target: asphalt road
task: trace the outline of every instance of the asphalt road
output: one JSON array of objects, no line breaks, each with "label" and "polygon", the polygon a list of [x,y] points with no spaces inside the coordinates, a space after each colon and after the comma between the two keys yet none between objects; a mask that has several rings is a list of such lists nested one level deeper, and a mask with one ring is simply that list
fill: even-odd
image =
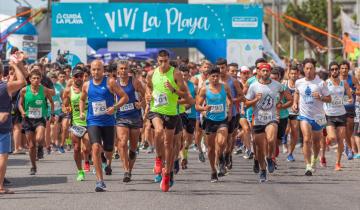
[{"label": "asphalt road", "polygon": [[38,164],[38,174],[32,177],[28,175],[30,165],[27,155],[11,155],[7,173],[8,178],[13,184],[12,189],[17,193],[13,195],[0,195],[0,210],[10,209],[14,210],[23,209],[87,209],[91,210],[112,209],[175,209],[179,210],[188,209],[277,209],[360,209],[360,160],[343,161],[344,169],[340,172],[334,172],[334,152],[327,153],[328,161],[328,168],[319,168],[313,177],[304,177],[304,166],[302,155],[297,148],[296,162],[290,163],[285,161],[285,155],[281,154],[279,160],[279,169],[269,176],[269,181],[260,185],[257,176],[252,171],[252,160],[246,160],[239,156],[234,156],[234,168],[229,175],[223,178],[217,183],[210,183],[210,171],[208,163],[200,163],[195,152],[190,152],[189,169],[180,172],[176,177],[175,184],[168,193],[161,192],[159,184],[153,183],[152,169],[154,155],[142,152],[138,157],[133,174],[133,181],[128,184],[122,183],[122,172],[119,159],[113,162],[113,175],[104,177],[109,191],[102,193],[94,193],[95,177],[91,172],[86,174],[86,181],[77,183],[75,173],[75,164],[72,158],[72,153],[47,155]]}]

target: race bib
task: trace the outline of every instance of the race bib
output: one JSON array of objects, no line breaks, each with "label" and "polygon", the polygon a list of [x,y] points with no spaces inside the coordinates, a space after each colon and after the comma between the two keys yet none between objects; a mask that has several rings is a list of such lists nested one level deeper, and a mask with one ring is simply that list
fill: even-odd
[{"label": "race bib", "polygon": [[344,95],[343,99],[343,103],[344,105],[348,105],[351,104],[347,101],[349,101],[349,97],[346,95]]},{"label": "race bib", "polygon": [[332,98],[331,105],[335,106],[342,105],[343,105],[343,98],[337,96],[333,96]]},{"label": "race bib", "polygon": [[55,101],[54,104],[54,111],[56,111],[61,110],[61,106],[60,101]]},{"label": "race bib", "polygon": [[76,136],[80,138],[84,136],[84,135],[87,130],[85,127],[79,126],[71,126],[70,131]]},{"label": "race bib", "polygon": [[185,113],[187,114],[191,114],[191,108],[187,109],[186,109]]},{"label": "race bib", "polygon": [[28,112],[28,117],[32,119],[38,119],[42,118],[42,109],[40,108],[29,107]]},{"label": "race bib", "polygon": [[223,104],[220,104],[216,105],[211,105],[211,108],[210,113],[219,113],[224,112],[224,108]]},{"label": "race bib", "polygon": [[163,106],[168,104],[168,99],[166,94],[164,93],[163,93],[159,95],[154,98],[154,106],[156,107]]},{"label": "race bib", "polygon": [[98,101],[96,102],[92,102],[93,113],[95,117],[96,116],[105,115],[106,113],[106,101]]},{"label": "race bib", "polygon": [[129,111],[134,109],[135,107],[134,108],[134,103],[130,103],[126,104],[122,106],[119,108],[121,112]]},{"label": "race bib", "polygon": [[324,116],[317,116],[317,119],[316,117],[317,120],[315,120],[317,124],[321,126],[325,126],[327,123],[326,117]]},{"label": "race bib", "polygon": [[271,111],[267,111],[261,110],[258,112],[258,120],[261,122],[268,123],[266,122],[272,121],[273,117],[273,115]]}]

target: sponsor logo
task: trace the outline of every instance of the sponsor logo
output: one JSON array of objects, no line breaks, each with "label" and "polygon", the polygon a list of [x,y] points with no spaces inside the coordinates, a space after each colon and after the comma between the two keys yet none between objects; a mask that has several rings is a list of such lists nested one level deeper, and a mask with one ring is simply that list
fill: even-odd
[{"label": "sponsor logo", "polygon": [[232,27],[234,28],[251,27],[258,27],[258,18],[256,17],[232,17]]},{"label": "sponsor logo", "polygon": [[69,14],[67,13],[63,14],[59,13],[56,16],[56,24],[63,24],[74,25],[78,25],[83,24],[83,20],[80,13],[73,13]]}]

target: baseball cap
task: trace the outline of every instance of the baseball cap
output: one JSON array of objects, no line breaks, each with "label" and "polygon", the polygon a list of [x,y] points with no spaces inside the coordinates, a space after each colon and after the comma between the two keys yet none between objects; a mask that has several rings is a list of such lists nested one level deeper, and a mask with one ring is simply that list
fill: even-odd
[{"label": "baseball cap", "polygon": [[75,68],[72,72],[72,76],[74,76],[78,74],[83,74],[84,73],[81,69],[77,68]]},{"label": "baseball cap", "polygon": [[246,72],[251,70],[246,66],[241,66],[240,71],[241,72]]}]

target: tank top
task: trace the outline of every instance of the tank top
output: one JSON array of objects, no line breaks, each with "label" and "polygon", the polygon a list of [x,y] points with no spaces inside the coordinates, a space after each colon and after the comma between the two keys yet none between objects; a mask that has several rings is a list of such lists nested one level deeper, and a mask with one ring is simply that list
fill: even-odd
[{"label": "tank top", "polygon": [[27,117],[31,119],[38,119],[45,118],[47,115],[47,111],[46,98],[44,92],[44,88],[41,84],[39,87],[37,95],[34,95],[31,90],[31,86],[29,85],[27,86],[26,87],[26,91],[24,101],[24,105],[26,116]]},{"label": "tank top", "polygon": [[[196,112],[195,105],[193,105],[188,109],[186,111],[187,117],[191,119],[196,119]],[[190,93],[193,99],[194,97],[194,100],[196,95],[195,92],[195,88],[194,84],[190,81],[187,81],[187,85]]]},{"label": "tank top", "polygon": [[[285,84],[291,95],[293,98],[295,91],[295,87],[290,87],[289,82],[289,80],[286,80]],[[293,112],[292,107],[291,105],[288,109],[287,107],[287,109],[289,113],[289,115],[298,115],[298,113]]]},{"label": "tank top", "polygon": [[0,133],[7,133],[11,132],[12,128],[12,123],[11,119],[12,119],[11,115],[10,115],[12,107],[11,98],[8,93],[7,84],[6,82],[0,81],[0,102],[1,100],[0,107],[0,112],[4,112],[9,113],[7,120],[4,122],[0,123]]},{"label": "tank top", "polygon": [[177,115],[177,107],[178,95],[174,93],[173,93],[167,88],[164,85],[166,81],[169,81],[172,86],[176,89],[178,89],[178,87],[176,83],[175,84],[174,73],[174,67],[170,67],[170,70],[165,73],[161,73],[158,68],[155,69],[152,78],[153,90],[152,95],[152,99],[150,105],[150,111],[153,112],[161,114],[170,116],[174,116]]},{"label": "tank top", "polygon": [[[54,83],[55,95],[53,96],[52,97],[54,105],[54,114],[56,115],[60,115],[62,112],[62,106],[61,108],[62,103],[61,96],[61,92],[63,89],[60,84],[56,83],[55,85]],[[48,103],[48,113],[50,116],[51,110],[50,103]]]},{"label": "tank top", "polygon": [[223,121],[226,119],[227,115],[226,93],[226,92],[223,84],[221,84],[221,89],[219,93],[212,93],[210,90],[209,85],[206,85],[206,104],[211,107],[211,110],[206,113],[206,118],[213,121]]},{"label": "tank top", "polygon": [[[353,99],[353,103],[350,103],[348,102],[349,98],[346,93],[345,91],[344,93],[344,97],[343,101],[344,103],[345,109],[350,109],[354,108],[355,104],[355,94],[352,94]],[[353,83],[352,77],[349,73],[347,80],[347,82],[352,91],[355,91],[356,89],[356,87]]]},{"label": "tank top", "polygon": [[[117,82],[128,96],[129,100],[128,100],[127,104],[125,104],[118,109],[116,114],[116,118],[137,118],[141,116],[141,110],[135,108],[135,102],[139,101],[137,99],[136,91],[133,85],[132,77],[129,77],[128,82],[129,83],[125,86],[120,85],[120,81],[117,81]],[[121,99],[120,98],[117,94],[117,100]]]},{"label": "tank top", "polygon": [[[227,82],[230,89],[231,94],[233,98],[237,97],[237,92],[234,85],[234,81],[232,77],[229,77],[228,81]],[[234,117],[236,116],[238,112],[237,113],[237,108],[235,103],[233,103],[231,108],[232,110],[232,116]]]},{"label": "tank top", "polygon": [[110,115],[106,114],[106,109],[114,105],[114,96],[109,90],[107,86],[107,77],[104,77],[102,81],[98,86],[93,83],[93,79],[91,79],[89,83],[88,94],[88,106],[87,121],[87,126],[114,126],[115,124],[115,115]]},{"label": "tank top", "polygon": [[340,116],[346,114],[346,111],[344,105],[344,101],[343,103],[345,89],[344,86],[344,81],[342,80],[338,86],[334,85],[334,83],[329,79],[328,78],[327,83],[328,89],[331,96],[331,103],[324,103],[324,110],[327,116]]},{"label": "tank top", "polygon": [[[81,91],[78,93],[77,94],[74,90],[72,86],[70,89],[70,99],[72,114],[72,124],[78,126],[86,126],[86,120],[83,120],[80,119],[80,111],[79,107],[81,92]],[[85,109],[85,119],[86,119],[86,113],[88,108],[86,102]]]}]

